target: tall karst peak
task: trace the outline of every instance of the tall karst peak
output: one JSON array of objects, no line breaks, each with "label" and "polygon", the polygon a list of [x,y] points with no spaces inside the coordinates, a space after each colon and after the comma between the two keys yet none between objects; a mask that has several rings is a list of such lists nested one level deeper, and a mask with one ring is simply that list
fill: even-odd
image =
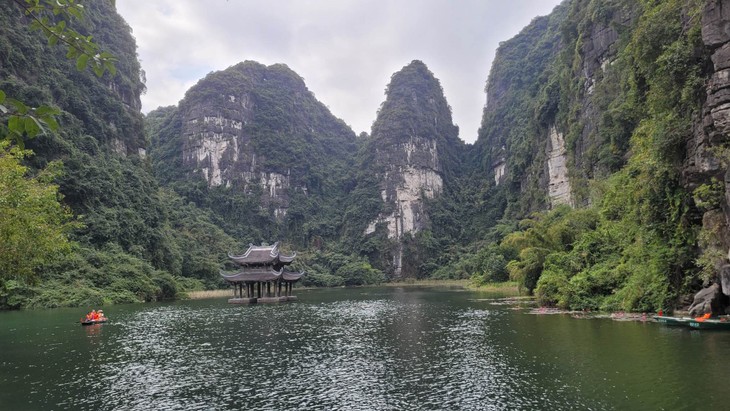
[{"label": "tall karst peak", "polygon": [[391,81],[386,90],[386,99],[378,113],[372,132],[373,136],[380,138],[403,138],[418,132],[423,137],[434,139],[452,139],[458,135],[458,129],[454,129],[451,114],[451,110],[446,101],[440,83],[422,61],[415,60],[391,76]]},{"label": "tall karst peak", "polygon": [[429,221],[424,200],[437,197],[442,191],[448,175],[459,167],[458,152],[464,145],[458,138],[458,129],[452,122],[451,111],[439,82],[423,62],[415,60],[393,75],[386,91],[386,100],[382,105],[372,129],[371,149],[374,153],[376,171],[379,176],[380,193],[385,206],[380,214],[366,227],[365,234],[374,233],[379,225],[387,226],[388,237],[396,242],[393,259],[393,277],[399,277],[402,273],[403,250],[401,239],[408,234],[414,234],[429,227]]}]

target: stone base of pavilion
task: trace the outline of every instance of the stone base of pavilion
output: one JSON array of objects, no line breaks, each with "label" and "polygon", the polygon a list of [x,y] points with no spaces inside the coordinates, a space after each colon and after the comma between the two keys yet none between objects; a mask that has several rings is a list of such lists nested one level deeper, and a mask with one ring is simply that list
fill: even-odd
[{"label": "stone base of pavilion", "polygon": [[298,297],[291,295],[293,296],[268,297],[238,298],[232,298],[228,300],[228,303],[235,304],[246,304],[269,303],[276,303],[292,301],[296,301]]}]

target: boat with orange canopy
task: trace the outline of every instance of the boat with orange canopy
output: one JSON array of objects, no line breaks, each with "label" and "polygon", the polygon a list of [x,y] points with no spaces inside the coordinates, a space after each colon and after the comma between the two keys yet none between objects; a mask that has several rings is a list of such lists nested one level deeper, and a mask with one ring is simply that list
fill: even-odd
[{"label": "boat with orange canopy", "polygon": [[104,315],[103,310],[93,310],[88,314],[87,314],[85,318],[80,318],[80,322],[82,326],[89,325],[99,324],[107,322],[108,318]]}]

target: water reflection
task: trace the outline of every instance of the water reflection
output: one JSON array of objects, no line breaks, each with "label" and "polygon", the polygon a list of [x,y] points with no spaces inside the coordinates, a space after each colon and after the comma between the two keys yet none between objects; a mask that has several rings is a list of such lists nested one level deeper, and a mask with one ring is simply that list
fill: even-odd
[{"label": "water reflection", "polygon": [[[88,327],[61,325],[51,317],[23,323],[32,313],[7,315],[0,331],[0,402],[4,409],[301,409],[321,410],[502,409],[676,409],[725,404],[727,399],[720,389],[724,369],[717,360],[730,354],[728,333],[698,334],[646,324],[613,322],[609,320],[577,320],[564,316],[531,316],[475,294],[411,289],[319,290],[300,295],[300,303],[278,305],[230,306],[223,300],[192,301],[172,304],[120,306],[110,315],[112,323]],[[709,381],[712,392],[700,402],[682,378]]]},{"label": "water reflection", "polygon": [[87,337],[93,338],[98,337],[101,333],[103,325],[104,324],[91,324],[93,325],[83,326],[83,328],[86,333]]}]

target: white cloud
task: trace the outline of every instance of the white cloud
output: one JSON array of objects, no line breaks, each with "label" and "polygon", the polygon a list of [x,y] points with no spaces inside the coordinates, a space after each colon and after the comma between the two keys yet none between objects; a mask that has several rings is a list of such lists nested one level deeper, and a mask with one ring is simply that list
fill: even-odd
[{"label": "white cloud", "polygon": [[548,14],[560,0],[389,0],[284,0],[270,1],[246,0],[157,0],[153,2],[141,0],[118,0],[117,8],[133,30],[143,68],[147,76],[147,93],[142,98],[143,110],[147,112],[159,106],[177,104],[187,89],[210,71],[221,70],[244,60],[254,60],[265,64],[284,63],[304,78],[309,89],[336,115],[352,126],[356,132],[369,131],[391,75],[414,59],[422,60],[441,82],[463,140],[473,142],[476,138],[485,99],[483,90],[497,44],[514,36],[536,16]]}]

